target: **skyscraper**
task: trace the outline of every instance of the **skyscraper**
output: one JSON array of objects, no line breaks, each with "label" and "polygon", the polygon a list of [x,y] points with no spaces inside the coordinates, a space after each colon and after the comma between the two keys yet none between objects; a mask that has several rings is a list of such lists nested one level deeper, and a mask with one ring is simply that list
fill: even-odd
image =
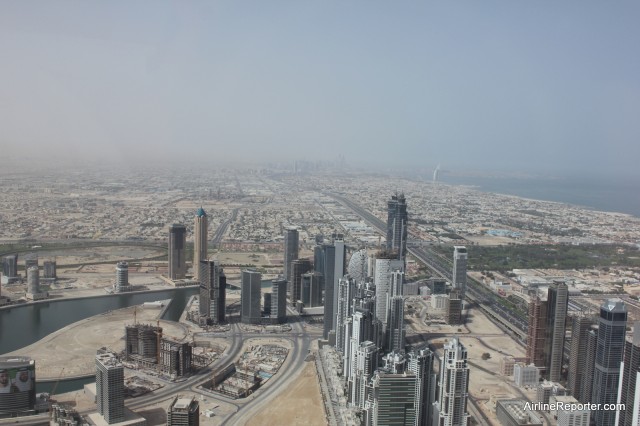
[{"label": "skyscraper", "polygon": [[599,327],[593,380],[592,403],[599,404],[600,410],[592,412],[592,416],[597,426],[611,426],[615,425],[616,412],[611,410],[605,412],[603,408],[605,404],[615,404],[617,399],[620,374],[620,367],[623,357],[625,340],[627,313],[626,307],[621,299],[609,299],[603,303],[600,308]]},{"label": "skyscraper", "polygon": [[334,259],[333,263],[334,269],[330,283],[325,277],[325,289],[323,337],[327,339],[331,331],[335,334],[336,330],[337,318],[336,314],[338,301],[338,288],[340,280],[346,274],[346,247],[343,239],[343,235],[339,234],[335,236],[333,243],[334,250]]},{"label": "skyscraper", "polygon": [[278,324],[286,322],[286,292],[287,282],[283,279],[274,279],[272,282],[271,305],[271,310],[270,315],[272,323],[278,323]]},{"label": "skyscraper", "polygon": [[547,311],[547,301],[543,301],[536,292],[531,298],[528,309],[528,332],[526,352],[526,364],[533,364],[537,367],[545,367],[544,349],[546,329]]},{"label": "skyscraper", "polygon": [[345,335],[346,337],[345,324],[347,319],[351,317],[352,311],[352,300],[354,296],[355,286],[355,280],[348,276],[345,276],[339,280],[337,312],[336,317],[336,350],[339,352],[344,353],[345,347]]},{"label": "skyscraper", "polygon": [[404,342],[405,338],[404,313],[404,300],[403,296],[394,296],[390,298],[389,305],[389,318],[387,326],[387,342],[386,346],[388,351],[404,351],[405,346]]},{"label": "skyscraper", "polygon": [[241,322],[249,324],[261,324],[261,311],[260,307],[261,295],[261,281],[262,277],[259,272],[251,270],[242,270],[241,295]]},{"label": "skyscraper", "polygon": [[367,398],[366,388],[369,380],[377,367],[378,349],[376,345],[370,341],[364,341],[358,346],[354,353],[354,368],[351,376],[350,387],[350,397],[349,401],[352,405],[364,409]]},{"label": "skyscraper", "polygon": [[387,251],[394,252],[397,259],[404,259],[406,255],[406,246],[408,231],[408,219],[407,206],[404,194],[400,193],[392,196],[387,205],[388,207],[387,230],[386,245]]},{"label": "skyscraper", "polygon": [[392,273],[396,271],[401,271],[405,268],[402,260],[398,260],[394,258],[387,253],[382,252],[377,255],[375,263],[375,274],[374,278],[376,303],[375,312],[376,316],[383,324],[386,329],[388,318],[388,298],[392,290]]},{"label": "skyscraper", "polygon": [[618,403],[624,404],[626,409],[618,412],[619,417],[616,421],[617,426],[630,426],[638,424],[640,413],[640,391],[638,377],[640,374],[640,322],[634,323],[634,329],[632,338],[625,341],[625,346],[623,362],[621,366],[622,377]]},{"label": "skyscraper", "polygon": [[587,340],[585,354],[584,373],[581,387],[581,391],[578,398],[581,403],[591,403],[593,395],[593,379],[595,368],[595,361],[598,343],[598,325],[592,325],[587,334]]},{"label": "skyscraper", "polygon": [[292,275],[288,281],[288,287],[291,299],[292,304],[294,304],[299,300],[301,300],[302,282],[302,275],[308,272],[312,269],[311,262],[307,259],[297,259],[292,262]]},{"label": "skyscraper", "polygon": [[392,374],[380,371],[377,371],[372,378],[372,402],[371,406],[373,426],[414,426],[416,423],[416,411],[415,407],[416,397],[416,376],[412,374],[400,373],[402,374]]},{"label": "skyscraper", "polygon": [[98,412],[102,415],[108,424],[118,423],[124,421],[124,367],[112,353],[98,353],[96,356],[96,400]]},{"label": "skyscraper", "polygon": [[555,382],[559,382],[561,378],[564,349],[566,319],[568,306],[568,288],[565,282],[559,281],[554,281],[549,287],[547,301],[547,324],[545,336],[545,360],[546,372],[545,377],[550,381]]},{"label": "skyscraper", "polygon": [[[567,388],[571,395],[575,396],[577,400],[581,400],[582,383],[584,378],[586,357],[587,343],[588,339],[587,336],[594,319],[590,316],[573,316],[571,339],[570,356],[567,379]],[[591,377],[586,378],[591,380]]]},{"label": "skyscraper", "polygon": [[208,323],[217,324],[225,322],[226,318],[226,278],[222,269],[217,262],[210,260],[200,261],[199,273],[200,279],[200,302],[199,311],[201,318],[201,322]]},{"label": "skyscraper", "polygon": [[284,266],[283,275],[285,280],[289,281],[291,272],[291,263],[296,259],[298,259],[299,251],[299,234],[296,228],[291,227],[285,230],[284,241]]},{"label": "skyscraper", "polygon": [[467,256],[468,256],[466,247],[462,246],[454,246],[452,281],[453,288],[459,290],[460,299],[464,302],[466,294],[467,272]]},{"label": "skyscraper", "polygon": [[114,291],[118,293],[123,292],[130,291],[133,287],[129,285],[128,276],[128,264],[125,260],[117,263],[116,268],[116,278],[114,287]]},{"label": "skyscraper", "polygon": [[415,406],[416,412],[416,426],[431,426],[432,422],[432,406],[435,400],[436,378],[434,374],[434,353],[426,348],[415,351],[409,352],[408,370],[416,376]]},{"label": "skyscraper", "polygon": [[186,276],[186,261],[185,257],[186,241],[186,229],[184,225],[180,224],[174,224],[169,227],[169,251],[168,249],[169,267],[168,273],[170,279],[174,280],[179,279],[184,279]]},{"label": "skyscraper", "polygon": [[201,206],[197,211],[195,216],[194,233],[194,251],[192,264],[194,273],[194,279],[199,280],[201,279],[200,274],[201,271],[200,266],[200,262],[207,259],[208,231],[208,219],[206,213]]},{"label": "skyscraper", "polygon": [[3,275],[10,278],[17,277],[18,263],[18,254],[8,255],[3,257]]},{"label": "skyscraper", "polygon": [[440,368],[440,383],[439,396],[435,408],[434,416],[436,416],[438,426],[466,426],[468,423],[469,415],[467,410],[469,378],[469,368],[467,364],[467,349],[459,342],[458,338],[452,338],[445,346]]},{"label": "skyscraper", "polygon": [[313,271],[315,272],[309,272],[302,275],[302,288],[301,301],[304,303],[305,307],[316,307],[323,306],[323,293],[325,286],[325,282],[323,274]]}]

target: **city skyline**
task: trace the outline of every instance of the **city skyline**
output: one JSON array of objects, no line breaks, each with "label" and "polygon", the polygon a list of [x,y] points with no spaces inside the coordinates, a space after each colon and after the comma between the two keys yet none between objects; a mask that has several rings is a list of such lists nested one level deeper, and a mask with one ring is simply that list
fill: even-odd
[{"label": "city skyline", "polygon": [[637,173],[634,162],[640,153],[637,141],[640,129],[634,118],[640,96],[640,62],[633,53],[640,32],[636,24],[640,11],[638,4],[610,5],[567,2],[556,6],[465,2],[452,5],[410,3],[400,6],[380,3],[276,4],[254,2],[250,10],[235,4],[189,2],[178,4],[158,2],[133,5],[106,3],[79,6],[73,2],[59,1],[33,8],[19,2],[3,4],[0,16],[0,51],[7,65],[0,72],[0,90],[7,106],[0,122],[4,130],[0,144],[13,161],[40,158],[64,162],[90,159],[107,162],[172,161],[187,151],[215,157],[224,149],[224,161],[291,161],[304,158],[300,149],[324,146],[316,158],[324,160],[343,158],[352,164],[442,167],[442,171],[471,168],[516,170],[542,173],[567,172]]}]

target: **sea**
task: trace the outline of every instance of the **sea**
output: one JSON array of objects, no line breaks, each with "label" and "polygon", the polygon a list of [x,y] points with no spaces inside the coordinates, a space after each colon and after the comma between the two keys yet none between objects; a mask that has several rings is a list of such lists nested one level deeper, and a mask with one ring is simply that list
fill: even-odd
[{"label": "sea", "polygon": [[538,177],[499,177],[477,176],[457,176],[444,174],[439,181],[447,184],[472,186],[481,191],[495,193],[504,194],[539,200],[559,202],[579,206],[593,210],[624,213],[640,217],[640,179],[577,177],[556,177],[552,178]]}]

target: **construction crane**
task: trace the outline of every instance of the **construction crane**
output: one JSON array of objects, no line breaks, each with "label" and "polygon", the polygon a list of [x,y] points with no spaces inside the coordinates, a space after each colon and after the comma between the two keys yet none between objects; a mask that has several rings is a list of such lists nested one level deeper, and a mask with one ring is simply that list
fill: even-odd
[{"label": "construction crane", "polygon": [[50,420],[52,417],[52,413],[53,397],[55,394],[59,383],[62,377],[62,375],[65,369],[65,367],[64,366],[61,370],[59,375],[53,387],[49,397],[49,406]]}]

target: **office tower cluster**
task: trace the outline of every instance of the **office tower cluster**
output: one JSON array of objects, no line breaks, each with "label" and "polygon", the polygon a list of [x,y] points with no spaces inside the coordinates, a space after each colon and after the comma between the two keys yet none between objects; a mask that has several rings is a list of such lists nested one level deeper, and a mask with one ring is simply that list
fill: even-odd
[{"label": "office tower cluster", "polygon": [[199,323],[202,325],[220,324],[226,322],[226,276],[223,271],[218,262],[211,260],[201,260],[199,264],[198,273],[200,285],[199,310]]}]

